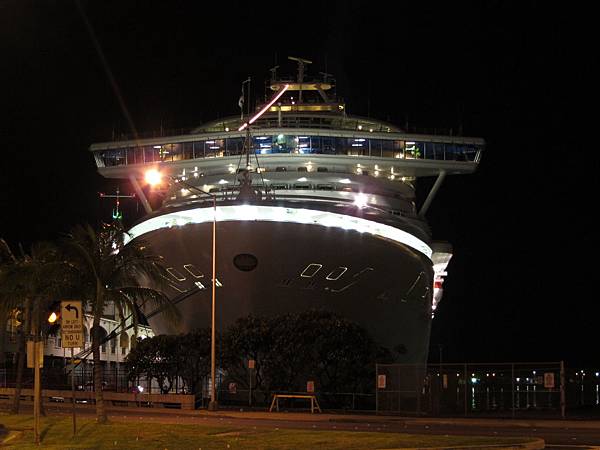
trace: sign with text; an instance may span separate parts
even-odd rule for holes
[[[35,349],[37,348],[38,359],[40,368],[43,368],[44,352],[43,342],[27,341],[26,347],[27,359],[27,368],[34,368],[35,360],[34,362],[35,354]]]
[[[378,375],[377,380],[377,387],[380,389],[385,389],[386,387],[386,375],[384,374],[380,375]]]
[[[547,389],[552,389],[556,386],[555,385],[554,373],[544,373],[544,387]]]
[[[255,367],[255,360],[251,359],[249,360],[248,361],[248,368],[250,369],[254,369]]]
[[[61,328],[62,348],[83,348],[84,344],[83,321],[82,301],[61,301]]]
[[[307,381],[307,393],[314,393],[314,381]]]

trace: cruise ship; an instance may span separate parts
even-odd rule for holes
[[[129,179],[147,214],[129,229],[130,242],[142,239],[164,258],[169,276],[167,293],[185,318],[176,330],[159,313],[148,319],[155,334],[177,333],[210,326],[212,299],[212,229],[216,228],[216,325],[220,331],[246,315],[278,315],[316,308],[332,311],[366,328],[376,342],[392,350],[398,362],[419,364],[427,361],[432,316],[440,299],[447,265],[453,253],[450,243],[434,241],[425,216],[446,175],[470,174],[476,170],[486,143],[480,138],[449,135],[414,134],[385,121],[350,114],[336,92],[335,80],[327,73],[311,76],[311,60],[290,57],[291,77],[280,77],[275,66],[265,87],[265,98],[249,109],[250,79],[243,83],[239,115],[208,122],[186,132],[164,136],[124,139],[92,144],[90,148],[102,177]],[[432,186],[421,205],[415,201],[416,180],[421,177],[432,177]]]

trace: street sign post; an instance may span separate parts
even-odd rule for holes
[[[249,378],[249,406],[253,405],[252,404],[252,372],[255,368],[255,361],[254,359],[250,359],[248,360]]]
[[[61,301],[61,326],[62,348],[81,348],[84,346],[82,301]]]
[[[71,377],[72,399],[72,411],[73,435],[76,435],[75,384],[75,376],[74,347],[80,348],[84,348],[83,318],[82,301],[61,301],[61,326],[62,348],[71,348]]]

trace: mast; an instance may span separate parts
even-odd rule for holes
[[[288,56],[289,60],[297,61],[298,65],[298,72],[297,81],[299,85],[299,104],[303,103],[302,102],[302,84],[304,80],[304,69],[306,64],[312,64],[312,61],[296,57]]]

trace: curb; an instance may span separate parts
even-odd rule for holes
[[[23,431],[9,431],[8,435],[3,439],[0,442],[0,447],[7,445],[13,440],[19,437],[23,434]]]
[[[502,444],[476,445],[458,446],[434,447],[417,447],[409,448],[405,447],[389,449],[385,450],[540,450],[545,448],[545,441],[542,439],[535,439],[533,441],[521,444],[506,445]]]

